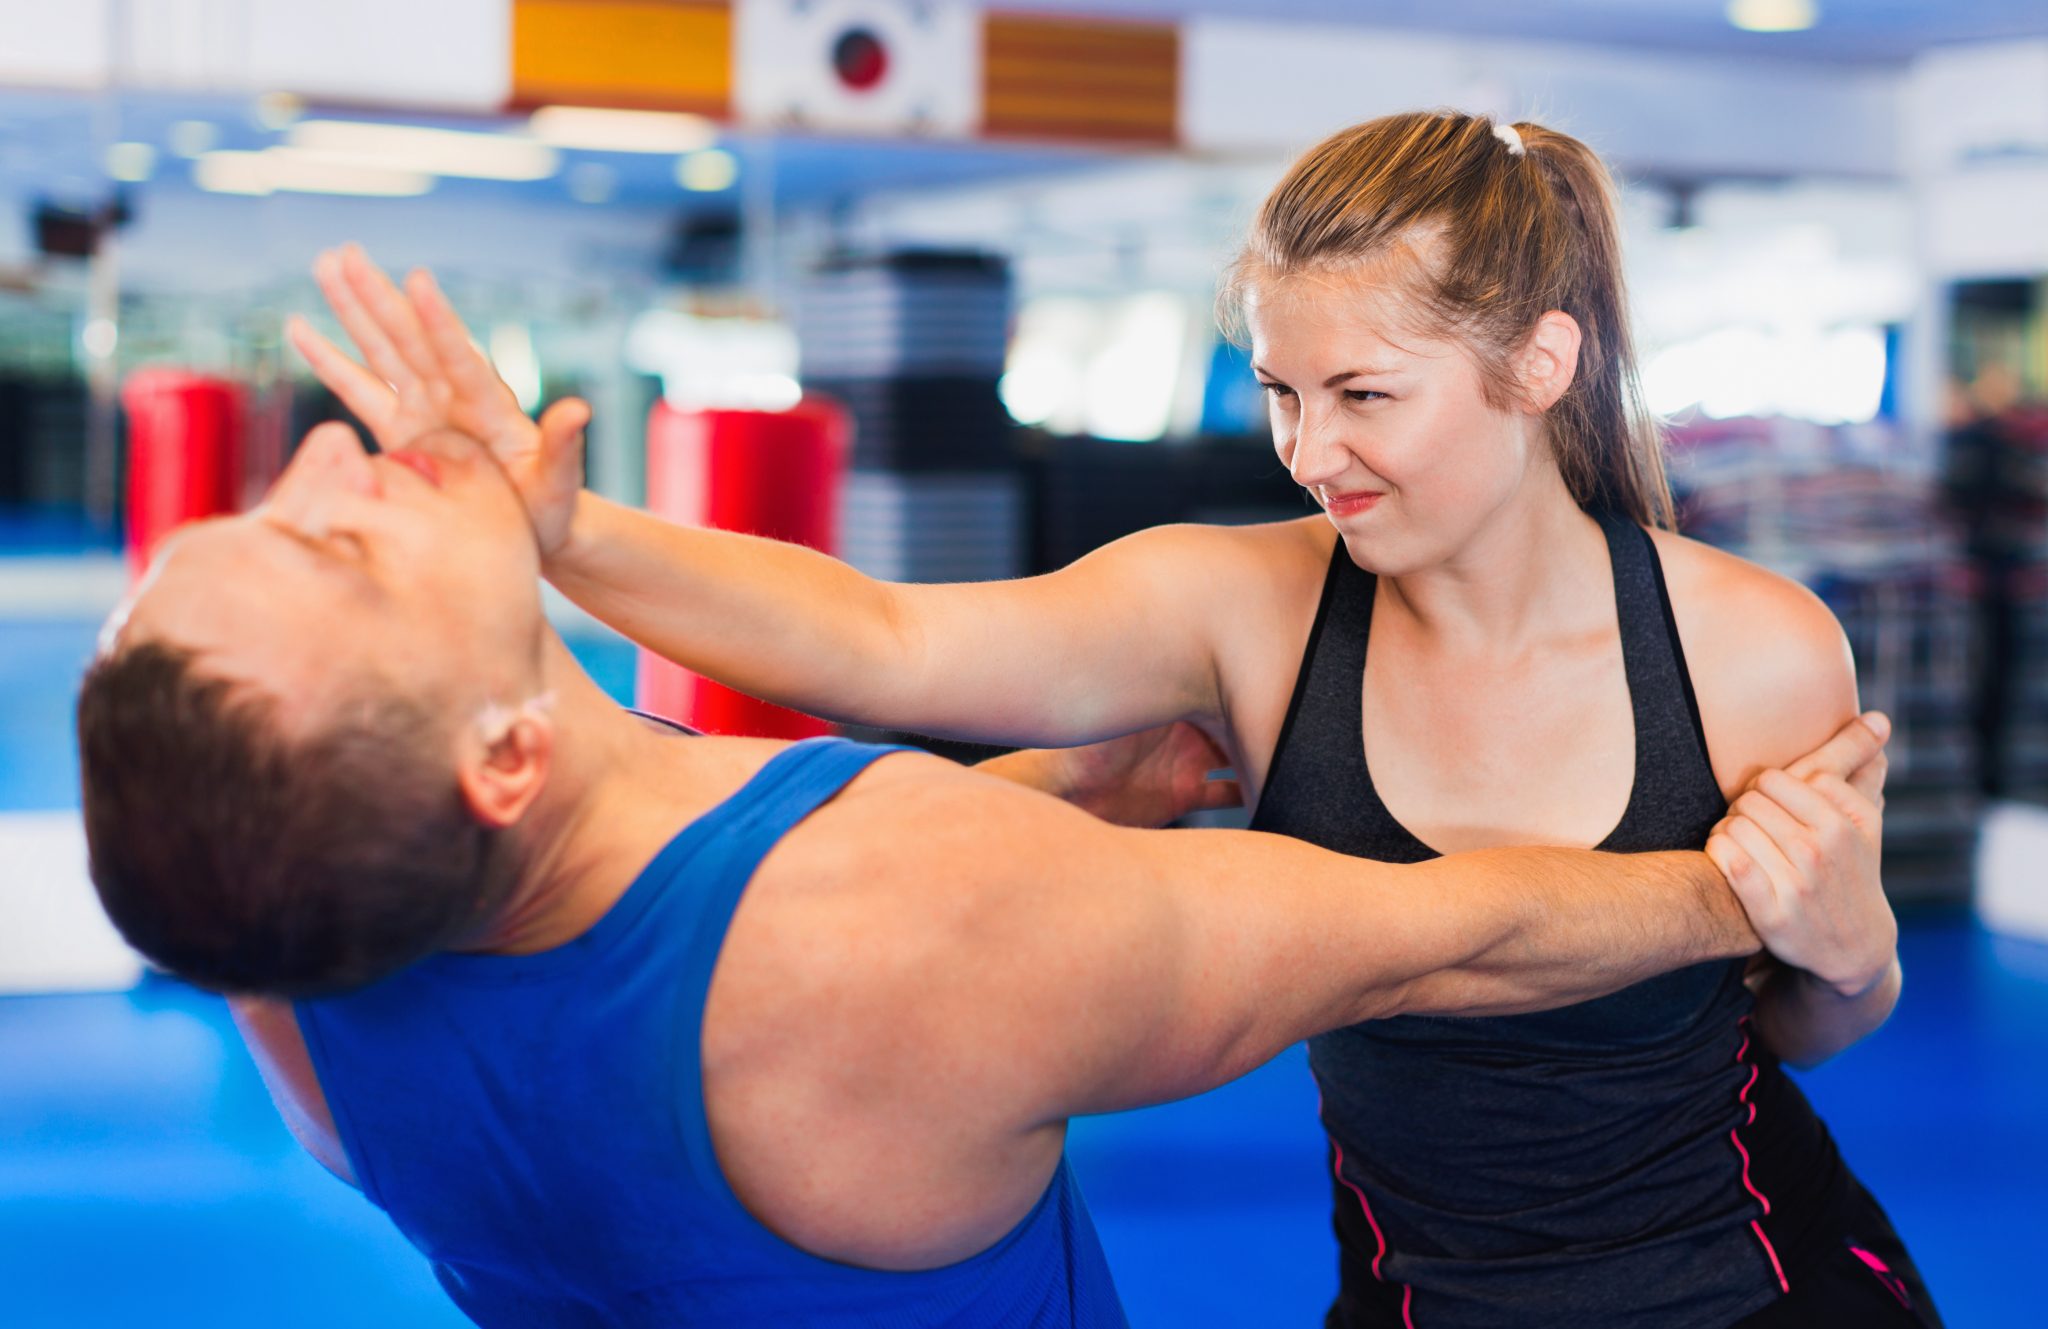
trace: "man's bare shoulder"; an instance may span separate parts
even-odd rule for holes
[[[1840,623],[1822,600],[1800,583],[1732,554],[1672,533],[1652,532],[1664,568],[1676,620],[1716,767],[1725,787],[1747,780],[1758,769],[1787,763],[1822,743],[1857,710],[1853,661]]]
[[[1057,1162],[1062,1134],[1055,1125],[1035,1131],[1009,1105],[1027,1101],[1005,1078],[1018,1057],[980,1057],[976,1049],[1018,1045],[1022,1004],[977,999],[1006,987],[1000,972],[1043,954],[1042,937],[1017,935],[1034,915],[1013,907],[1060,842],[1099,824],[1051,798],[922,753],[883,757],[776,846],[758,871],[732,922],[707,1005],[702,1048],[707,1111],[721,1164],[736,1192],[777,1233],[815,1253],[877,1267],[922,1268],[962,1258],[998,1239],[1036,1201]]]
[[[1086,846],[1114,830],[1052,796],[923,752],[907,751],[882,757],[783,839],[764,861],[748,893],[748,906],[782,920],[781,936],[821,929],[843,936],[856,931],[867,938],[857,954],[827,946],[830,956],[855,966],[844,976],[850,981],[876,978],[878,958],[914,956],[926,946],[950,946],[977,915],[1002,906],[1012,891],[1045,891],[1055,863],[1087,852]],[[814,965],[827,957],[813,949]]]

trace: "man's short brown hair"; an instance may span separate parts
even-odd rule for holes
[[[203,987],[229,992],[304,997],[364,986],[450,944],[501,902],[511,883],[499,834],[469,816],[452,769],[431,759],[430,743],[446,726],[421,705],[398,695],[363,695],[340,705],[310,737],[287,738],[274,700],[255,687],[204,674],[189,651],[146,641],[99,659],[84,678],[77,711],[84,817],[93,879],[106,912],[130,944],[159,965]]]

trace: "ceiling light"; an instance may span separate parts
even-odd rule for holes
[[[699,192],[716,192],[729,188],[735,183],[738,173],[738,162],[732,153],[719,149],[708,149],[681,156],[676,163],[676,180],[684,189]]]
[[[130,183],[146,182],[154,172],[158,153],[152,145],[140,142],[120,142],[110,145],[106,152],[105,163],[108,175],[115,180]]]
[[[287,141],[292,148],[316,152],[333,161],[449,176],[531,182],[553,176],[559,167],[559,153],[547,145],[501,135],[378,122],[308,120],[293,126]]]
[[[333,160],[287,148],[274,148],[261,152],[216,151],[205,154],[194,165],[194,179],[200,188],[213,192],[260,196],[276,192],[297,192],[392,197],[415,196],[430,191],[435,183],[432,174]]]
[[[718,137],[715,124],[704,117],[680,113],[557,106],[539,108],[529,119],[528,129],[533,138],[556,147],[597,151],[664,154],[692,152],[712,146]]]
[[[245,151],[216,151],[205,153],[196,160],[193,170],[193,179],[200,188],[209,192],[251,195],[266,195],[273,192],[274,186],[263,162],[264,153]]]
[[[1731,0],[1727,6],[1727,17],[1734,26],[1747,31],[1769,33],[1800,31],[1812,28],[1820,18],[1816,0]]]

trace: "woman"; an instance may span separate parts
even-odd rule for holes
[[[578,493],[576,403],[526,425],[424,275],[402,296],[356,254],[322,259],[321,283],[378,378],[493,445],[529,500],[553,582],[600,619],[688,667],[782,703],[840,720],[1027,745],[1070,745],[1185,718],[1212,737],[1240,773],[1260,827],[1383,859],[1527,842],[1642,850],[1706,844],[1742,887],[1774,956],[1753,967],[1703,965],[1567,1010],[1511,1019],[1387,1020],[1314,1040],[1329,1137],[1343,1280],[1331,1325],[1907,1325],[1939,1322],[1903,1248],[1779,1063],[1821,1061],[1880,1025],[1897,998],[1896,926],[1881,895],[1826,914],[1798,907],[1802,867],[1724,814],[1751,780],[1793,812],[1816,795],[1775,770],[1855,713],[1854,676],[1841,632],[1822,604],[1792,583],[1674,535],[1655,431],[1638,406],[1610,178],[1583,144],[1535,125],[1425,112],[1384,118],[1337,134],[1297,161],[1267,201],[1225,285],[1224,310],[1247,333],[1281,458],[1323,514],[1274,526],[1146,530],[1049,576],[986,586],[890,586],[797,547],[675,527]],[[365,421],[391,408],[391,392],[300,324],[294,340]]]

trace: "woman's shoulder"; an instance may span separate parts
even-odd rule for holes
[[[1670,532],[1650,533],[1663,566],[1672,607],[1717,774],[1725,789],[1738,787],[1763,768],[1781,765],[1818,746],[1858,710],[1853,659],[1839,621],[1819,597],[1796,581],[1737,556]]]
[[[1233,604],[1239,612],[1286,597],[1286,589],[1309,585],[1317,593],[1333,553],[1335,534],[1321,517],[1242,525],[1176,524],[1147,528],[1104,547],[1075,566],[1094,563],[1157,583],[1170,581],[1204,604]]]
[[[1320,568],[1330,560],[1336,537],[1327,520],[1318,515],[1285,520],[1233,525],[1206,523],[1178,523],[1145,528],[1116,544],[1173,548],[1186,551],[1206,551],[1236,562],[1252,554],[1261,565],[1277,562],[1297,565],[1305,560]]]
[[[1843,640],[1839,622],[1823,601],[1802,583],[1732,553],[1672,532],[1652,529],[1651,533],[1677,613],[1694,617],[1703,624],[1724,628],[1746,623],[1795,654],[1833,651]]]

